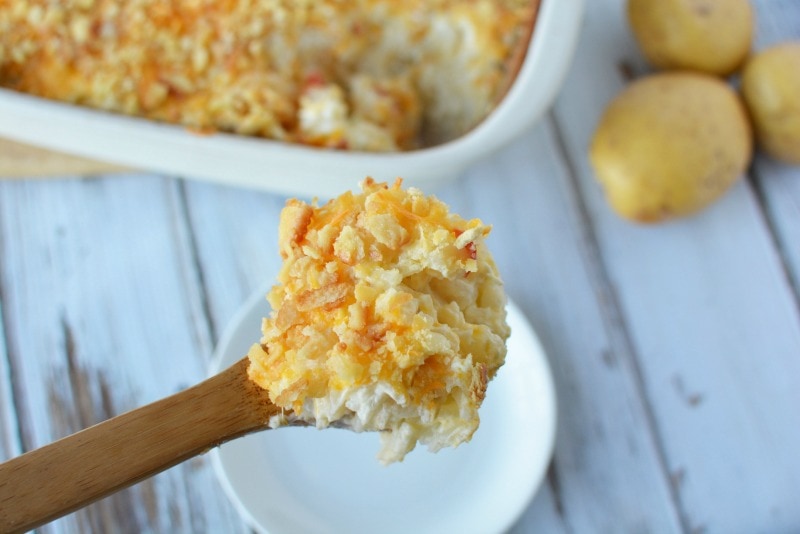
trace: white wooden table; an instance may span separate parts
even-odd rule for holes
[[[495,226],[490,242],[512,297],[520,304],[543,341],[555,376],[559,402],[556,452],[545,482],[513,532],[579,532],[800,533],[800,170],[758,157],[748,173],[720,202],[694,218],[654,227],[633,226],[610,212],[587,162],[587,144],[604,105],[628,80],[647,71],[624,23],[621,0],[589,0],[580,46],[568,79],[554,108],[535,129],[493,158],[472,168],[458,185],[434,192],[462,215],[480,217]],[[92,179],[0,180],[0,458],[13,456],[121,412],[171,394],[204,378],[216,342],[242,301],[275,277],[278,266],[277,220],[283,197],[168,177],[125,174]],[[244,532],[248,530],[222,492],[205,457],[200,457],[43,528],[43,532]],[[757,47],[800,35],[800,0],[760,0]]]

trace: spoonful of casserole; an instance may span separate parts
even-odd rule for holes
[[[478,426],[478,411],[489,381],[503,363],[509,331],[505,321],[505,293],[495,265],[483,242],[490,229],[476,219],[468,221],[448,212],[446,204],[415,189],[403,190],[399,179],[392,187],[366,179],[361,194],[347,193],[319,208],[293,200],[282,211],[278,241],[284,262],[278,281],[268,296],[273,312],[263,323],[263,339],[249,351],[249,377],[269,392],[272,402],[284,410],[269,421],[272,428],[299,420],[322,428],[335,424],[359,431],[381,431],[382,447],[378,458],[385,463],[399,461],[420,441],[434,451],[468,441]]]
[[[261,341],[252,347],[247,356],[228,369],[187,390],[119,416],[0,464],[0,532],[23,532],[54,519],[232,439],[262,429],[298,425],[381,432],[382,446],[377,458],[384,463],[399,461],[420,442],[433,451],[469,441],[479,424],[478,410],[486,394],[487,384],[504,361],[509,330],[505,318],[506,297],[496,267],[483,242],[490,229],[477,219],[467,220],[449,212],[446,204],[413,188],[403,190],[399,179],[391,186],[366,179],[359,194],[348,192],[321,206],[290,199],[281,213],[278,242],[284,263],[268,298],[273,312],[263,321]]]

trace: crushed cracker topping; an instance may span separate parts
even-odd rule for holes
[[[269,0],[0,0],[0,86],[70,103],[182,125],[195,132],[223,131],[329,148],[372,151],[407,150],[452,139],[475,125],[489,112],[501,88],[512,48],[524,33],[521,27],[533,14],[526,0],[353,0],[280,1]]]
[[[277,284],[267,296],[274,312],[263,322],[263,339],[249,350],[251,379],[269,391],[272,401],[304,420],[321,427],[343,422],[354,430],[382,431],[383,447],[380,457],[385,463],[399,460],[420,441],[433,450],[467,441],[478,426],[478,409],[486,393],[487,384],[503,363],[509,330],[505,320],[505,294],[497,270],[483,240],[491,230],[477,219],[466,220],[449,212],[446,204],[415,189],[403,190],[399,181],[390,186],[367,179],[360,194],[348,192],[320,207],[291,199],[281,214],[279,244],[284,261]]]

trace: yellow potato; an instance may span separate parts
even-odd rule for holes
[[[776,158],[789,163],[800,164],[800,40],[775,46],[757,54],[748,61],[743,71],[741,83],[742,93],[753,120],[757,139],[767,153]]]
[[[644,54],[654,66],[666,69],[686,69],[726,76],[736,71],[744,61],[750,49],[753,32],[753,11],[748,0],[628,0],[627,9],[629,23]]]
[[[589,155],[598,180],[603,186],[608,200],[615,211],[625,218],[640,222],[657,222],[694,213],[711,203],[730,187],[748,166],[752,152],[752,137],[745,109],[738,97],[723,81],[708,75],[685,72],[669,72],[650,76],[633,83],[610,103],[599,123],[592,140]]]

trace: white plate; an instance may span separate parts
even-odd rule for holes
[[[338,429],[290,428],[264,431],[226,444],[211,452],[215,469],[227,494],[248,523],[259,532],[272,534],[317,533],[480,533],[504,532],[519,518],[541,483],[553,449],[555,430],[555,395],[550,369],[537,337],[519,309],[510,302],[507,315],[512,331],[506,363],[489,386],[487,398],[480,410],[481,423],[471,442],[454,449],[444,449],[434,454],[419,446],[400,463],[384,467],[375,458],[380,444],[376,433],[358,434]],[[213,374],[239,360],[260,336],[260,322],[270,309],[261,291],[245,305],[218,346]]]
[[[187,132],[184,127],[83,108],[0,89],[0,135],[23,142],[140,169],[249,187],[287,194],[323,198],[335,196],[351,188],[368,175],[380,181],[392,181],[400,175],[408,184],[429,190],[456,179],[472,163],[488,155],[522,133],[541,117],[554,99],[567,71],[578,38],[584,0],[542,0],[533,35],[521,70],[509,92],[489,117],[468,133],[453,141],[431,148],[391,154],[377,154],[324,150],[263,139],[219,133],[214,135],[200,136]]]

